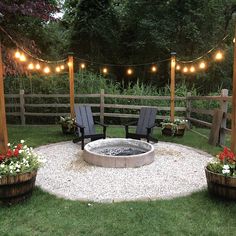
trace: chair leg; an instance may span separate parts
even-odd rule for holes
[[[82,139],[81,142],[81,150],[84,150],[84,139]]]

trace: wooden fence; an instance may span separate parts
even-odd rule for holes
[[[85,103],[98,111],[93,113],[94,116],[100,117],[100,121],[104,122],[105,117],[128,118],[126,119],[138,118],[138,114],[137,110],[144,106],[157,108],[159,112],[156,119],[162,120],[169,117],[170,111],[170,105],[163,106],[149,105],[154,101],[158,104],[164,102],[165,100],[167,105],[170,100],[170,96],[146,96],[124,95],[106,94],[102,88],[99,94],[86,94],[76,95],[75,98],[78,102],[82,99],[96,99],[97,103]],[[16,116],[20,117],[21,124],[26,125],[26,117],[34,116],[37,117],[56,117],[69,115],[69,109],[70,105],[69,100],[69,94],[25,94],[24,90],[20,90],[19,94],[6,94],[5,96],[6,100],[7,116]],[[231,120],[231,115],[228,111],[231,103],[232,97],[228,96],[228,90],[222,89],[220,96],[192,96],[189,92],[186,97],[175,97],[175,103],[181,103],[182,106],[176,106],[175,109],[176,114],[179,113],[178,118],[185,118],[193,123],[210,128],[212,127],[212,118],[214,114],[214,108],[219,108],[224,114],[221,124],[220,135],[224,140],[225,133],[229,133],[232,131],[227,126],[227,120]],[[29,101],[37,98],[40,99],[64,99],[68,101],[64,103],[58,102],[39,104]],[[194,104],[197,101],[204,101],[209,104],[213,101],[217,103],[216,107],[203,109]],[[65,112],[50,112],[51,108],[64,108],[68,110]],[[196,117],[200,114],[209,117],[207,121]],[[113,100],[126,100],[125,104],[115,102],[117,101],[110,102]],[[40,109],[40,112],[30,111],[31,108]],[[46,108],[48,112],[41,112]],[[146,101],[145,105],[142,104]],[[112,108],[113,112],[110,111]]]

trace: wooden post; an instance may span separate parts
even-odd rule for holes
[[[104,89],[101,89],[100,94],[100,123],[104,123]]]
[[[73,55],[71,52],[68,56],[68,60],[69,72],[70,90],[70,110],[71,116],[73,119],[75,115],[74,108],[74,68]]]
[[[221,123],[220,133],[219,142],[220,145],[225,145],[225,137],[226,131],[225,131],[227,120],[228,103],[228,101],[226,100],[221,100],[220,104],[220,108],[223,113],[223,117]],[[228,97],[228,90],[226,89],[222,89],[221,92],[221,97]]]
[[[236,41],[234,44],[234,56],[233,73],[233,86],[232,103],[232,109],[231,126],[232,131],[231,134],[231,149],[236,155]],[[235,22],[235,30],[234,37],[236,40],[236,12],[234,12],[233,15],[233,19]]]
[[[174,122],[175,110],[175,74],[176,58],[176,54],[177,53],[173,52],[171,54],[171,81],[170,88],[171,98],[170,103],[171,101],[170,108],[171,108],[170,111],[170,119],[173,123]]]
[[[192,127],[191,126],[190,119],[189,119],[191,116],[191,101],[190,96],[191,98],[191,92],[189,92],[187,93],[186,102],[186,117],[188,121],[188,128]]]
[[[21,125],[25,125],[25,103],[24,94],[24,90],[20,90],[20,113],[21,121]]]
[[[2,51],[1,38],[0,39],[0,153],[6,153],[7,151],[8,138],[6,122],[6,118],[5,103],[4,90],[3,73],[2,55]]]

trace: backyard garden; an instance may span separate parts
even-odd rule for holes
[[[236,1],[154,1],[80,0],[6,1],[0,2],[0,215],[0,235],[201,235],[233,235],[236,230],[234,219],[236,212],[236,16]]]

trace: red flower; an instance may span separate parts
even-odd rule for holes
[[[14,154],[14,155],[16,158],[19,154],[19,150],[17,149],[15,149]]]
[[[13,156],[14,153],[13,152],[11,149],[8,149],[6,156],[9,158]]]
[[[22,144],[18,144],[17,147],[18,150],[21,150],[23,146]]]
[[[0,161],[1,161],[5,159],[5,155],[0,155]]]

